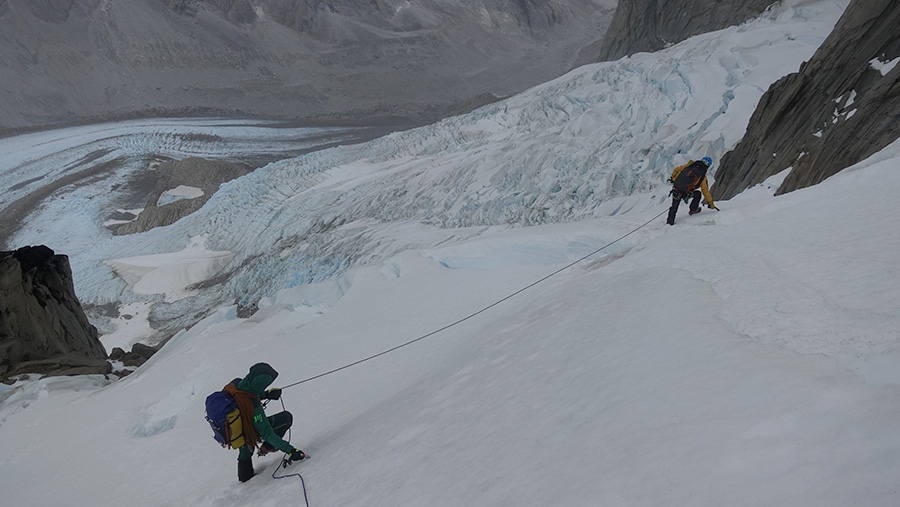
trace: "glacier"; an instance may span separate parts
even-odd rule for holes
[[[763,89],[811,55],[843,11],[839,1],[787,1],[758,20],[686,41],[658,53],[588,66],[502,102],[429,126],[279,161],[224,185],[201,210],[173,224],[133,236],[113,237],[102,226],[105,181],[53,196],[31,215],[16,242],[52,239],[54,249],[70,254],[80,296],[93,303],[112,302],[133,318],[114,322],[105,344],[146,339],[146,314],[182,324],[157,354],[128,377],[28,378],[0,391],[0,485],[10,505],[266,506],[308,504],[313,506],[506,505],[717,505],[880,506],[897,504],[900,472],[900,334],[900,236],[897,232],[900,142],[813,187],[774,197],[783,173],[695,216],[680,215],[672,228],[657,215],[668,207],[666,176],[672,165],[705,154],[716,159],[739,138]],[[259,360],[270,362],[280,373],[284,406],[295,415],[291,442],[313,457],[286,470],[304,477],[277,480],[279,456],[254,458],[257,476],[243,485],[235,477],[235,454],[217,447],[203,418],[203,399]],[[239,318],[242,298],[259,311]],[[558,271],[610,243],[601,254]]]
[[[755,104],[768,85],[809,58],[836,22],[839,5],[788,3],[755,21],[693,39],[654,54],[638,54],[622,60],[585,66],[509,99],[422,128],[393,133],[364,144],[335,147],[272,163],[222,187],[201,210],[171,226],[128,237],[112,237],[98,224],[101,211],[83,203],[99,200],[77,193],[44,205],[14,239],[15,244],[47,243],[71,256],[79,295],[87,304],[132,303],[146,298],[136,294],[104,263],[107,259],[174,252],[186,247],[190,237],[204,237],[207,249],[234,253],[229,265],[222,267],[219,283],[171,306],[157,304],[158,317],[171,323],[168,333],[196,323],[196,318],[174,318],[235,301],[249,308],[285,289],[339,277],[349,269],[389,257],[405,249],[454,239],[457,229],[475,227],[518,227],[574,221],[659,207],[666,201],[666,178],[673,165],[706,155],[717,159],[740,140]],[[236,156],[248,149],[232,139],[247,138],[264,145],[266,130],[195,121],[153,122],[154,131],[140,135],[115,135],[115,126],[72,131],[52,140],[49,156],[75,160],[115,142],[141,153]],[[402,222],[414,222],[429,230],[430,238],[417,246],[393,240],[390,230]],[[195,148],[188,140],[197,135],[218,136],[223,140]],[[290,136],[307,137],[313,133],[277,130],[276,146]],[[52,224],[62,214],[77,224]],[[105,156],[122,156],[119,150]]]

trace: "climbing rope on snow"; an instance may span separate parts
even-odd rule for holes
[[[385,355],[425,339],[469,320],[539,284],[553,277],[579,263],[595,255],[601,251],[615,244],[646,226],[669,210],[665,210],[634,229],[601,247],[510,294],[479,310],[442,327],[394,347],[345,365],[282,387],[281,389],[285,389],[327,376]]]
[[[292,473],[278,476],[277,474],[280,468],[286,468],[290,461],[288,454],[286,452],[279,465],[274,470],[272,474],[272,479],[282,479],[292,477],[298,477],[301,481],[305,502],[307,507],[310,507],[305,481],[300,473]],[[292,436],[290,427],[288,430],[288,436],[287,441],[289,444]],[[283,397],[280,397],[282,408],[285,412],[286,410]]]
[[[381,352],[348,364],[282,387],[281,390],[311,381],[352,367],[387,354],[432,336],[468,320],[555,276],[620,241],[641,229],[668,211],[667,209],[660,213],[634,229],[586,255],[529,284],[514,292],[475,312],[442,327],[411,340]],[[304,479],[300,473],[293,473],[282,475],[277,475],[280,468],[286,468],[290,461],[286,452],[282,460],[272,473],[272,479],[282,479],[292,477],[298,477],[301,481],[306,506],[310,507],[307,490]],[[286,410],[283,395],[280,399],[283,410]],[[287,443],[291,440],[291,431],[289,427]]]

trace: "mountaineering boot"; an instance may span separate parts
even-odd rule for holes
[[[693,215],[698,213],[702,210],[699,207],[698,208],[689,210],[689,215]]]
[[[254,472],[252,463],[252,459],[238,459],[238,478],[240,482],[245,482],[254,476]]]

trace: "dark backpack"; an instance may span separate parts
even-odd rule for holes
[[[213,393],[206,398],[206,419],[213,431],[215,440],[223,447],[238,449],[246,444],[243,434],[243,428],[240,411],[236,400],[232,395],[224,391],[218,391]]]
[[[677,176],[673,182],[675,189],[683,193],[691,193],[699,187],[701,182],[705,178],[708,167],[703,161],[695,161],[683,169]]]

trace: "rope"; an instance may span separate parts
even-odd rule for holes
[[[543,282],[551,278],[626,238],[644,227],[664,214],[668,212],[668,208],[644,223],[620,237],[584,256],[531,283],[520,289],[475,312],[433,331],[414,339],[378,353],[345,365],[282,387],[281,389],[285,389],[327,376],[377,358],[425,339],[469,320]]]
[[[274,479],[282,479],[292,477],[297,477],[301,480],[301,484],[303,489],[304,499],[307,507],[310,507],[306,485],[305,486],[305,481],[300,473],[295,473],[278,476],[276,475],[280,467],[281,468],[286,468],[289,458],[286,452],[278,466],[273,470],[272,477]],[[288,429],[288,436],[287,441],[289,444],[292,436],[290,426]],[[280,399],[283,411],[286,411],[286,409],[283,398],[282,396]]]

